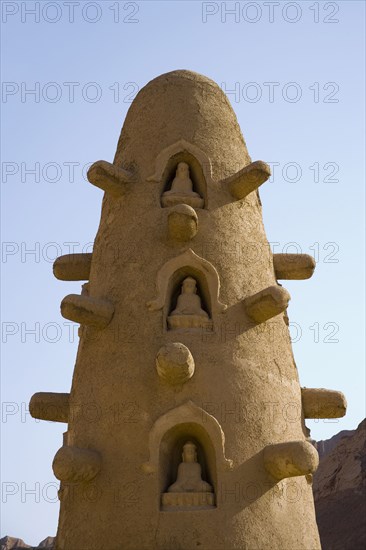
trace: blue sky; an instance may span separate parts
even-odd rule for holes
[[[38,391],[69,392],[77,347],[76,329],[59,315],[59,303],[66,294],[79,292],[81,284],[56,281],[52,274],[52,262],[57,255],[90,250],[99,222],[102,192],[85,181],[86,166],[101,158],[112,162],[121,126],[132,99],[139,89],[157,75],[175,69],[187,68],[209,76],[225,89],[238,117],[251,157],[273,163],[274,178],[260,189],[265,227],[274,252],[299,251],[315,255],[318,263],[314,277],[307,281],[288,281],[285,285],[293,297],[289,307],[294,352],[302,386],[343,390],[350,404],[346,418],[335,421],[307,421],[315,439],[325,439],[343,429],[354,429],[365,416],[364,345],[364,160],[364,2],[155,2],[108,2],[2,2],[2,274],[2,449],[2,533],[20,537],[31,545],[56,532],[58,510],[55,479],[51,467],[54,454],[60,446],[65,425],[32,420],[26,409],[31,395]]]

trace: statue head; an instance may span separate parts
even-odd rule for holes
[[[184,444],[182,456],[183,462],[187,463],[192,463],[197,462],[197,457],[196,446],[193,442],[189,441]]]
[[[182,293],[187,294],[195,294],[197,289],[196,288],[196,281],[195,279],[191,277],[186,277],[188,278],[185,278],[182,284]]]
[[[180,162],[177,167],[176,174],[177,177],[182,179],[189,178],[189,166],[188,164],[184,162]]]

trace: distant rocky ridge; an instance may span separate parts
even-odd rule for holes
[[[37,549],[52,550],[54,542],[54,537],[48,537],[41,541],[38,546],[31,546],[27,544],[21,539],[13,537],[6,536],[0,539],[0,550],[8,550]]]
[[[336,447],[342,438],[352,436],[355,434],[356,430],[344,430],[327,440],[323,440],[317,441],[315,445],[318,451],[319,457],[321,459]]]
[[[360,424],[356,430],[341,432],[327,441],[321,441],[316,444],[320,457],[319,467],[314,476],[313,488],[317,520],[323,550],[362,550],[366,548],[366,418]]]
[[[366,546],[366,419],[360,423],[356,430],[342,431],[328,440],[315,442],[320,458],[319,468],[314,476],[313,489],[317,520],[323,550],[364,550]],[[54,537],[47,537],[36,548],[26,544],[20,539],[6,536],[0,539],[0,550],[43,549],[52,550],[54,542]]]

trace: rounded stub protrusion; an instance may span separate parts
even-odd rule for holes
[[[170,343],[165,345],[158,351],[156,359],[156,367],[159,377],[166,382],[173,385],[182,384],[188,381],[193,376],[195,369],[194,359],[189,349],[183,343]]]
[[[346,414],[347,406],[347,402],[343,393],[339,391],[329,390],[322,388],[301,388],[302,402],[304,414],[305,418],[313,419],[340,418]]]
[[[55,277],[60,280],[67,281],[89,280],[92,258],[92,253],[80,253],[78,254],[70,254],[61,256],[56,259],[53,265],[53,272]]]
[[[78,323],[94,327],[98,329],[104,329],[110,322],[114,313],[114,306],[106,300],[93,298],[86,295],[80,295],[70,294],[63,299],[61,303],[61,315],[65,318]]]
[[[273,255],[273,263],[276,276],[277,279],[300,280],[308,279],[313,275],[316,265],[315,259],[311,256],[307,254],[296,254],[278,253]]]
[[[168,226],[169,236],[174,239],[182,242],[191,240],[197,234],[198,228],[198,218],[194,209],[190,206],[186,204],[180,204],[172,207],[168,215]]]
[[[69,419],[69,401],[70,393],[37,392],[33,395],[29,404],[29,410],[32,417],[38,419],[57,422],[63,422],[67,423]]]
[[[100,471],[102,461],[100,453],[94,450],[81,448],[63,445],[57,452],[54,458],[52,466],[55,477],[61,481],[71,483],[78,483],[87,482],[93,479]]]
[[[232,195],[239,200],[243,199],[250,193],[255,190],[266,181],[267,181],[271,174],[271,171],[269,165],[262,161],[255,161],[237,172],[222,182],[222,186],[228,187]]]
[[[129,184],[133,183],[135,181],[135,177],[132,173],[106,161],[101,160],[94,163],[89,169],[87,175],[89,182],[103,190],[114,198],[118,198],[124,195]]]
[[[279,481],[286,478],[312,474],[316,471],[319,463],[319,456],[314,446],[310,442],[300,440],[268,445],[264,449],[264,466],[268,473],[275,479]]]
[[[272,285],[253,295],[248,297],[244,301],[244,306],[249,317],[256,323],[262,323],[279,314],[285,311],[288,305],[290,299],[290,295],[287,290],[282,287],[277,285]]]

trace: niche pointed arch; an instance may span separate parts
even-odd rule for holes
[[[155,172],[146,180],[154,182],[160,182],[160,195],[169,190],[175,175],[178,164],[181,162],[188,164],[191,178],[193,185],[193,191],[203,199],[204,203],[203,207],[207,207],[208,197],[207,188],[212,182],[212,164],[210,158],[201,150],[193,144],[181,139],[162,150],[157,157],[155,163]],[[199,208],[202,206],[194,206]]]
[[[164,324],[170,308],[173,292],[185,277],[190,276],[194,277],[198,284],[205,304],[211,317],[218,313],[222,313],[228,307],[219,300],[220,282],[218,273],[214,266],[208,261],[196,254],[192,249],[189,249],[181,255],[173,258],[165,263],[159,271],[157,275],[156,285],[157,289],[157,296],[154,300],[147,302],[147,306],[150,311],[157,311],[163,308],[164,320]]]
[[[227,458],[225,454],[225,435],[217,419],[191,401],[185,403],[169,411],[157,419],[150,431],[149,436],[149,460],[141,465],[142,469],[146,474],[158,473],[162,449],[162,442],[165,442],[166,436],[176,431],[178,434],[186,429],[190,435],[196,436],[203,446],[206,446],[206,452],[213,451],[215,456],[207,457],[208,461],[212,462],[215,458],[215,469],[222,471],[232,470],[233,466],[233,461]]]

